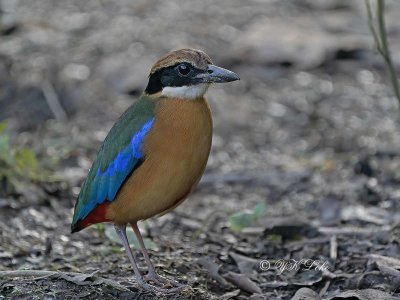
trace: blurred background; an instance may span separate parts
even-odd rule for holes
[[[98,276],[129,284],[133,282],[132,272],[117,240],[108,226],[96,226],[74,235],[69,234],[74,202],[96,152],[114,122],[140,95],[147,83],[148,72],[157,59],[171,50],[187,47],[203,49],[218,65],[239,73],[242,81],[210,88],[208,95],[214,118],[213,148],[205,174],[194,194],[175,211],[159,219],[152,219],[141,224],[157,268],[166,276],[175,276],[195,288],[187,298],[202,299],[260,299],[287,299],[308,293],[310,299],[331,299],[346,291],[358,299],[364,299],[359,289],[378,299],[383,295],[399,296],[400,243],[399,236],[400,161],[399,108],[382,58],[376,53],[368,22],[364,1],[322,0],[275,1],[269,0],[172,1],[150,0],[39,0],[0,0],[0,271],[26,269],[90,273],[99,269]],[[37,278],[30,280],[0,276],[0,297],[34,297],[29,299],[81,297],[91,299],[135,298],[137,289],[123,290],[95,283],[97,279],[89,277],[84,282],[55,278]],[[387,1],[386,25],[396,71],[400,69],[400,1]],[[298,269],[278,274],[277,269],[259,270],[260,259],[269,259],[272,265],[279,259],[311,259],[329,263],[329,271]]]

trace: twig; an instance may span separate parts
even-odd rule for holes
[[[2,23],[3,19],[3,17],[2,19],[3,15],[2,3],[0,0],[0,32],[2,29],[3,21]]]
[[[235,184],[258,185],[265,185],[267,184],[273,186],[279,183],[284,182],[288,182],[291,184],[301,181],[309,177],[310,173],[305,170],[301,170],[290,172],[268,171],[241,170],[243,171],[239,171],[226,174],[214,173],[208,173],[204,175],[199,183],[199,188],[206,186],[218,184]]]
[[[350,226],[344,227],[322,227],[318,228],[318,232],[329,235],[329,234],[336,235],[367,235],[390,231],[391,227],[387,225],[376,228],[377,227],[369,228],[363,228]]]
[[[385,4],[384,0],[378,0],[377,12],[379,28],[379,32],[381,39],[381,54],[384,58],[387,65],[392,82],[394,92],[398,100],[400,101],[400,91],[399,84],[397,78],[396,73],[391,56],[390,50],[388,45],[387,34],[385,24]]]
[[[55,271],[39,270],[16,270],[14,271],[0,271],[0,278],[5,277],[15,278],[16,277],[26,277],[33,276],[33,277],[48,276],[56,275],[59,273]],[[76,275],[80,273],[78,273],[68,272],[63,274],[72,275]]]
[[[59,121],[66,121],[67,117],[67,115],[62,106],[60,102],[56,92],[53,86],[48,80],[44,80],[43,84],[42,85],[42,89],[47,103],[55,118]]]
[[[334,260],[338,259],[337,258],[337,247],[338,247],[337,243],[337,239],[336,235],[333,235],[330,240],[330,258]]]
[[[369,0],[365,0],[366,7],[367,11],[368,21],[368,25],[373,36],[375,44],[377,49],[380,47],[380,42],[379,37],[377,33],[373,24],[373,18],[371,6]]]
[[[38,277],[33,279],[36,280],[54,276],[58,278],[62,278],[66,276],[81,276],[86,274],[71,272],[61,272],[57,271],[37,270],[16,270],[12,271],[0,271],[0,278],[6,278],[29,277]],[[88,275],[88,278],[99,279],[102,283],[120,290],[131,291],[125,287],[114,281],[96,276],[92,276]]]
[[[386,29],[385,22],[385,0],[377,0],[377,7],[376,11],[378,32],[375,28],[373,20],[373,16],[371,6],[369,0],[365,0],[366,7],[367,11],[368,20],[368,24],[372,34],[378,51],[383,58],[388,69],[391,80],[394,93],[400,103],[400,87],[395,68],[393,64],[388,42]]]

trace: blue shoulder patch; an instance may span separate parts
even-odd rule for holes
[[[99,166],[97,171],[96,176],[113,176],[117,172],[123,172],[127,167],[132,159],[139,159],[143,157],[143,154],[141,150],[141,144],[147,134],[150,130],[154,121],[154,117],[144,124],[141,130],[134,135],[131,140],[129,145],[120,152],[118,154],[116,158],[111,162],[106,170],[102,173]]]

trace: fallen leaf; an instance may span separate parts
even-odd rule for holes
[[[239,289],[235,290],[230,292],[228,292],[224,294],[219,298],[222,300],[227,300],[235,297],[239,295],[241,290]]]
[[[341,221],[340,220],[342,207],[341,201],[338,196],[334,195],[335,194],[331,194],[324,197],[322,198],[319,203],[319,209],[320,219],[323,225],[332,225],[336,224]]]
[[[219,266],[213,261],[208,257],[204,257],[200,258],[195,262],[207,270],[211,277],[211,278],[215,280],[219,283],[225,286],[227,286],[229,285],[227,281],[219,274],[219,270],[220,266]]]
[[[400,271],[397,270],[389,266],[384,265],[379,263],[377,263],[379,269],[382,275],[388,276],[392,276],[395,277],[400,278]]]
[[[245,275],[243,274],[239,274],[231,272],[228,272],[224,277],[230,282],[232,283],[241,289],[247,292],[260,294],[262,293],[261,289],[258,285]]]
[[[0,122],[0,134],[4,133],[5,129],[6,131],[7,125],[5,122]]]
[[[390,219],[388,217],[388,212],[375,206],[367,208],[367,207],[360,205],[350,206],[345,207],[342,211],[342,220],[348,221],[355,220],[371,223],[378,225],[383,225],[388,223]]]
[[[230,252],[229,255],[233,258],[239,269],[242,274],[250,274],[252,273],[255,266],[259,266],[259,261],[255,259],[232,252]]]
[[[282,217],[269,220],[264,231],[264,236],[271,235],[276,235],[281,236],[284,240],[297,238],[305,236],[311,238],[312,238],[318,235],[317,229],[311,225],[307,220],[293,218],[293,217],[287,218],[289,217]]]
[[[260,202],[255,206],[253,210],[249,210],[247,209],[240,212],[238,212],[234,214],[229,217],[229,224],[232,230],[237,231],[239,231],[246,227],[248,227],[254,223],[261,217],[265,214],[266,210],[266,205],[264,202]]]
[[[321,298],[318,294],[311,289],[309,288],[300,288],[291,299],[292,300],[320,300]]]
[[[289,285],[289,283],[284,281],[271,281],[269,282],[268,282],[260,284],[261,287],[271,288],[273,289],[281,287],[284,287]]]
[[[369,260],[369,263],[373,263],[373,262],[381,264],[381,265],[384,264],[391,267],[396,269],[400,269],[400,260],[396,258],[385,256],[380,255],[376,254],[369,254],[368,256]]]
[[[321,271],[313,270],[306,270],[298,272],[297,272],[295,276],[294,277],[290,279],[290,282],[295,285],[306,286],[311,286],[321,281],[323,277],[322,273]]]
[[[87,279],[92,279],[94,276],[98,271],[98,270],[90,274],[80,274],[71,276],[63,273],[60,274],[59,277],[69,282],[73,283],[77,285],[95,285],[103,283],[101,279],[97,279],[94,281],[90,281]]]
[[[365,289],[361,290],[351,290],[340,293],[337,295],[327,299],[329,300],[346,299],[370,300],[395,300],[399,298],[395,297],[394,297],[387,293],[374,289]]]

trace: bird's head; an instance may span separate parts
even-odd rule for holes
[[[202,97],[207,90],[211,83],[221,83],[239,80],[238,75],[231,71],[213,65],[209,56],[202,51],[193,49],[181,49],[170,53],[158,60],[152,68],[150,72],[148,85],[145,91],[146,94],[173,98],[194,99]]]

